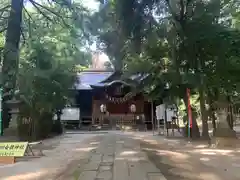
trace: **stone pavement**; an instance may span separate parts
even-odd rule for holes
[[[78,163],[77,162],[70,172],[66,173],[57,180],[69,179],[74,180],[166,180],[166,179],[155,165],[149,161],[147,155],[141,150],[140,146],[140,142],[129,137],[124,135],[111,133],[103,136],[102,140],[91,143],[99,146],[96,149],[92,150],[88,157],[80,159]]]

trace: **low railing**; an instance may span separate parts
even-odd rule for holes
[[[102,123],[104,119],[106,119],[108,120],[110,124],[123,125],[135,125],[139,123],[137,122],[145,123],[143,114],[119,114],[101,115],[97,114],[99,115],[93,115],[93,124],[101,124],[101,121]]]

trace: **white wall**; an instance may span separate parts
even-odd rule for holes
[[[80,118],[80,112],[79,108],[66,108],[62,110],[61,120],[65,121],[68,120],[74,120],[78,121]],[[58,119],[57,118],[56,114],[54,117],[54,120]]]

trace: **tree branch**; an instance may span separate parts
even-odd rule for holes
[[[34,6],[36,8],[42,12],[42,16],[43,14],[44,13],[40,10],[39,6],[40,7],[48,11],[57,17],[61,19],[62,23],[67,27],[69,27],[69,26],[65,21],[63,17],[56,12],[47,7],[42,5],[38,3],[33,0],[30,0],[30,1]],[[46,16],[45,13],[44,15]]]
[[[29,34],[28,34],[30,38],[31,36],[31,22],[35,22],[34,21],[32,17],[25,7],[24,5],[23,8],[23,9],[28,17],[27,19],[28,21],[28,28],[29,32],[28,30]]]
[[[182,21],[180,22],[184,21],[185,8],[184,4],[184,0],[180,0],[180,14],[179,21]]]
[[[5,11],[12,6],[8,5],[0,9],[1,12],[0,17],[5,13],[3,12],[7,12]]]
[[[32,17],[31,16],[25,7],[24,5],[23,7],[24,11],[25,11],[29,18],[29,19],[33,21]]]
[[[23,39],[23,44],[25,44],[26,40],[23,30],[22,26],[20,30],[21,34],[21,35]]]
[[[175,14],[170,4],[169,0],[165,0],[165,2],[166,2],[168,7],[171,14],[174,18],[175,21],[178,21],[179,20],[176,14],[176,12]]]
[[[7,27],[3,27],[5,28],[0,29],[0,34],[7,30]]]
[[[45,14],[36,4],[36,2],[32,0],[29,0],[39,13],[48,20],[51,21],[53,21],[50,17]]]
[[[58,0],[52,0],[52,2],[54,2],[60,5],[61,6],[66,6],[70,9],[72,9],[71,5],[71,1],[69,0],[61,0],[61,2],[58,2]],[[50,0],[48,0],[48,1],[49,1]]]
[[[188,7],[192,1],[193,0],[187,0],[186,7]]]

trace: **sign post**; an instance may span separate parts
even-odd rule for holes
[[[15,163],[15,157],[22,157],[24,156],[26,151],[28,147],[28,142],[3,142],[5,143],[0,143],[0,163],[9,164]]]
[[[0,157],[3,156],[7,156],[20,157],[24,156],[26,150],[28,146],[28,142],[2,142],[4,143],[0,143]]]

